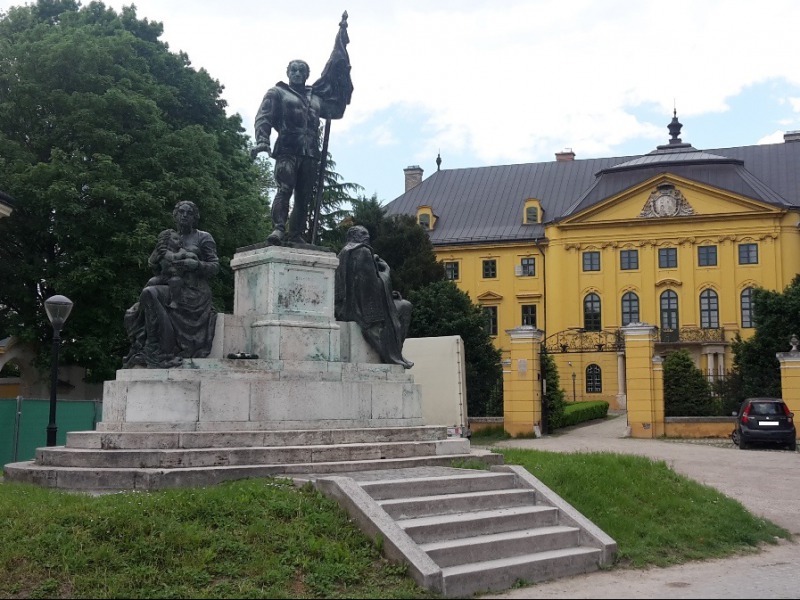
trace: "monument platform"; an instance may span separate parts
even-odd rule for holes
[[[165,369],[136,368],[119,370],[115,379],[104,384],[103,419],[94,431],[68,433],[66,446],[37,449],[35,460],[5,465],[5,479],[67,489],[84,490],[156,489],[179,486],[206,485],[232,479],[304,473],[331,473],[424,466],[451,466],[455,461],[478,458],[489,464],[502,463],[502,457],[486,451],[471,451],[468,439],[447,437],[447,425],[429,426],[424,422],[420,387],[402,366],[381,364],[377,353],[367,344],[355,323],[337,322],[334,317],[334,276],[338,260],[332,252],[268,245],[239,251],[230,262],[235,274],[234,315],[219,315],[212,356],[204,359],[185,359],[180,367]],[[258,358],[226,358],[230,355]]]

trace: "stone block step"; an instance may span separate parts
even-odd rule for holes
[[[168,469],[202,467],[273,464],[379,460],[419,456],[469,454],[469,441],[460,437],[426,442],[353,443],[333,445],[230,448],[100,450],[59,447],[38,448],[36,452],[36,463],[43,466],[113,468],[137,468]]]
[[[431,441],[447,439],[447,428],[438,426],[396,427],[310,430],[204,431],[140,431],[136,432],[86,431],[67,432],[66,447],[73,448],[115,450],[133,449],[232,448],[282,446],[327,445],[381,442],[402,442]]]
[[[589,572],[597,570],[601,552],[598,548],[575,547],[566,549],[546,551],[506,558],[464,564],[442,569],[444,595],[451,597],[464,597],[479,593],[509,589],[520,581],[530,584]]]
[[[430,477],[420,477],[401,479],[392,479],[360,482],[361,487],[375,500],[396,499],[420,496],[427,494],[434,495],[438,494],[463,493],[513,488],[516,484],[515,476],[511,473],[485,472],[476,470],[472,472],[465,470],[465,475]]]
[[[405,498],[381,500],[377,503],[391,516],[396,519],[460,513],[482,510],[498,509],[535,504],[536,498],[535,491],[531,489],[506,489],[459,493],[454,493]]]
[[[473,460],[483,460],[490,464],[502,464],[502,456],[481,450],[475,450],[466,454],[406,457],[393,459],[334,462],[223,466],[168,469],[128,468],[92,468],[72,466],[44,466],[32,461],[7,464],[4,468],[5,481],[30,483],[48,487],[75,490],[98,491],[137,490],[142,491],[181,487],[206,486],[239,479],[263,477],[283,477],[292,474],[332,474],[356,471],[426,467],[430,466],[451,467],[454,461]]]
[[[505,558],[538,552],[568,548],[580,545],[580,530],[575,527],[559,525],[555,526],[526,529],[421,544],[420,548],[424,551],[441,567],[448,567],[461,564],[485,561],[505,557]]]
[[[558,509],[548,506],[535,505],[460,513],[404,519],[397,519],[396,523],[418,544],[461,538],[471,537],[477,535],[556,525],[558,517]]]

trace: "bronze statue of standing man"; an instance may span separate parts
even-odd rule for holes
[[[342,118],[346,107],[350,103],[353,87],[350,77],[350,63],[346,47],[349,42],[347,31],[347,13],[345,12],[340,23],[333,50],[320,78],[311,86],[305,85],[310,73],[309,65],[304,60],[292,60],[287,67],[288,83],[279,82],[265,94],[255,119],[255,147],[252,151],[253,158],[263,151],[275,160],[274,174],[278,189],[273,202],[272,212],[273,230],[267,238],[268,244],[279,244],[287,238],[287,218],[288,222],[288,241],[292,243],[305,243],[309,209],[315,208],[314,222],[318,220],[318,205],[322,190],[324,161],[326,157],[330,120]],[[326,119],[324,140],[320,146],[320,118]],[[273,129],[278,131],[274,149],[270,146],[270,137]],[[288,216],[291,195],[294,195],[291,217]]]

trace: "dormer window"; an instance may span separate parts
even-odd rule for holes
[[[437,216],[432,212],[432,208],[429,206],[419,206],[417,209],[416,219],[418,224],[425,230],[431,230],[435,227]]]
[[[525,204],[523,218],[523,224],[537,224],[541,222],[541,207],[539,201],[535,199],[528,199]]]

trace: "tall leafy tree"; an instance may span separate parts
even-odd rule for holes
[[[330,247],[337,251],[345,244],[345,234],[339,225],[349,217],[351,203],[357,200],[357,194],[363,190],[362,186],[356,183],[342,181],[343,177],[335,171],[336,163],[329,152],[323,169],[323,192],[320,201],[319,221],[317,239],[317,245]],[[313,229],[314,209],[313,205],[309,212],[307,228],[310,233]]]
[[[735,380],[740,382],[739,393],[736,399],[740,401],[745,398],[763,396],[782,397],[781,387],[780,366],[775,354],[790,351],[790,339],[793,334],[800,336],[800,274],[781,292],[758,288],[753,291],[753,318],[755,330],[753,336],[746,341],[739,338],[733,343]]]
[[[64,361],[87,366],[90,381],[111,378],[128,346],[121,319],[149,277],[147,262],[158,231],[172,226],[171,210],[179,199],[195,200],[201,211],[200,228],[211,232],[217,242],[222,268],[215,282],[215,303],[220,311],[232,305],[232,274],[228,264],[236,248],[264,239],[266,232],[263,172],[251,161],[239,115],[226,116],[221,84],[203,70],[193,69],[187,54],[171,52],[161,38],[162,24],[138,18],[133,5],[118,13],[97,1],[83,7],[73,0],[43,0],[0,13],[0,182],[19,201],[13,215],[0,223],[0,332],[46,348],[51,332],[42,306],[45,299],[56,292],[70,297],[76,304],[65,331]]]
[[[492,403],[493,396],[502,383],[501,352],[494,346],[486,328],[486,315],[480,307],[472,303],[468,295],[457,288],[453,281],[441,280],[410,292],[408,298],[413,305],[410,337],[428,337],[458,335],[464,340],[468,412],[469,416],[502,416],[502,403]]]

